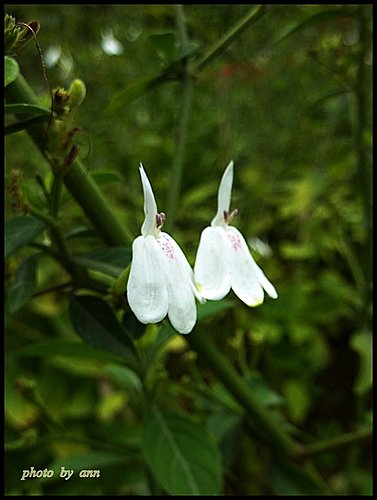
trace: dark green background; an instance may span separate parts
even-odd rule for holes
[[[234,222],[248,240],[258,237],[271,248],[266,255],[253,254],[280,295],[253,310],[238,301],[230,310],[199,322],[193,334],[207,331],[245,377],[257,372],[265,385],[265,397],[280,394],[278,407],[303,442],[313,442],[362,428],[370,422],[371,352],[370,302],[371,82],[371,5],[271,5],[267,13],[200,73],[195,78],[189,118],[182,185],[172,233],[193,265],[200,232],[216,213],[216,193],[223,170],[231,158],[236,163],[232,206],[240,211]],[[142,161],[154,188],[159,211],[166,211],[182,104],[182,83],[169,81],[111,113],[106,112],[113,96],[136,82],[153,77],[167,64],[152,35],[177,33],[173,5],[8,5],[6,12],[23,21],[38,20],[41,26],[38,38],[51,88],[69,87],[74,78],[82,78],[88,91],[75,121],[84,133],[77,134],[81,157],[90,172],[114,172],[119,180],[100,186],[132,238],[138,236],[143,219],[142,194],[137,165]],[[6,319],[9,386],[6,402],[7,441],[14,442],[28,434],[37,436],[32,446],[23,445],[8,452],[7,494],[80,494],[81,481],[35,485],[19,481],[20,470],[28,467],[43,468],[74,453],[89,451],[90,445],[45,438],[51,431],[45,412],[50,412],[58,422],[86,439],[133,442],[140,431],[140,415],[130,382],[122,384],[120,376],[109,377],[107,364],[64,357],[13,358],[12,350],[44,339],[71,340],[77,338],[68,319],[65,293],[40,296]],[[225,494],[279,494],[294,475],[268,469],[272,457],[241,427],[229,438],[224,483]],[[168,407],[178,408],[198,419],[215,417],[216,411],[199,397],[203,376],[212,389],[217,385],[204,366],[188,358],[183,343],[178,342],[160,359],[159,375],[164,380],[161,398]],[[316,457],[316,466],[335,494],[370,494],[370,453],[367,445],[358,444],[345,450],[327,452]],[[250,9],[248,5],[184,5],[188,34],[200,55]],[[6,137],[6,189],[12,168],[22,170],[24,191],[37,203],[41,197],[34,175],[48,176],[49,168],[28,137],[21,133]],[[148,492],[144,468],[136,460],[126,471],[119,464],[109,468],[108,477],[85,483],[87,494],[141,494]],[[24,75],[45,106],[50,104],[35,45],[31,41],[17,58]],[[47,258],[38,268],[38,291],[65,281],[64,271]],[[66,195],[62,224],[67,232],[88,224],[78,206]],[[122,55],[106,55],[101,46],[102,35],[110,29],[123,48]],[[24,249],[7,260],[8,287],[30,250]],[[91,251],[104,246],[98,238],[71,240],[71,251]],[[45,409],[41,411],[22,388],[25,377],[38,386]],[[7,220],[17,216],[8,188],[5,198]],[[53,49],[62,55],[54,65],[48,64]],[[193,369],[198,377],[192,386]]]

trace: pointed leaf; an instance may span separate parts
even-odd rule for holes
[[[313,25],[331,20],[335,18],[342,17],[349,15],[349,11],[343,8],[336,9],[328,10],[319,12],[311,16],[290,30],[280,38],[275,42],[278,43],[295,34]]]
[[[203,304],[198,304],[198,320],[202,320],[204,318],[211,317],[215,316],[224,311],[228,309],[236,306],[236,302],[230,300],[224,299],[220,301],[208,301]]]
[[[198,42],[192,41],[188,41],[185,46],[179,48],[179,50],[178,57],[184,59],[182,58],[190,57],[197,53],[200,46]]]
[[[358,373],[354,382],[353,388],[354,394],[362,395],[368,392],[372,386],[372,334],[367,330],[363,330],[354,334],[353,335],[350,340],[350,345],[354,351],[356,351],[359,357],[359,366]]]
[[[294,495],[302,495],[313,496],[322,495],[325,493],[323,484],[320,480],[305,468],[289,462],[278,462],[276,461],[271,464],[268,475],[269,477],[269,483],[275,495],[283,495],[287,496]]]
[[[17,104],[5,104],[4,108],[5,114],[18,114],[39,115],[44,115],[49,117],[51,114],[51,110],[42,106],[25,103],[21,103]]]
[[[97,250],[88,254],[79,255],[74,257],[75,261],[84,267],[100,271],[111,276],[116,277],[120,276],[121,274],[131,261],[131,249],[120,246],[116,247],[106,248]]]
[[[167,81],[165,75],[160,75],[149,78],[145,80],[134,83],[124,89],[114,96],[110,103],[108,107],[108,112],[113,113],[126,106],[138,98],[145,93],[152,89],[157,87],[161,84]]]
[[[175,58],[176,54],[176,37],[175,33],[170,32],[172,33],[153,34],[148,37],[148,39],[151,43],[157,50],[159,54],[164,60],[171,61]]]
[[[10,312],[13,313],[29,302],[37,284],[37,260],[40,254],[35,254],[25,260],[21,265],[16,274],[15,280],[8,290],[8,303]]]
[[[5,66],[4,69],[5,73],[4,78],[5,76],[4,84],[5,82],[5,87],[17,79],[19,72],[19,66],[16,60],[11,57],[7,56],[5,56],[4,61]]]
[[[46,227],[44,223],[38,219],[29,215],[27,215],[22,217],[16,218],[6,223],[5,228],[5,257],[7,257],[17,250],[30,242],[40,234]]]
[[[49,117],[45,115],[41,115],[32,118],[14,123],[5,127],[5,135],[8,135],[19,132],[26,129],[41,123],[46,122],[49,118]]]
[[[77,358],[90,359],[107,362],[118,363],[122,361],[121,355],[116,355],[104,350],[92,347],[79,341],[77,342],[63,342],[60,340],[50,340],[48,341],[43,341],[30,345],[23,346],[14,350],[11,354],[15,356],[26,357],[46,357],[50,358],[54,356],[65,356],[71,358]]]
[[[70,314],[72,323],[79,336],[86,342],[92,346],[98,348],[123,356],[128,361],[135,361],[136,352],[132,342],[119,322],[108,304],[98,297],[86,295],[72,296],[70,303]]]
[[[211,435],[200,425],[190,420],[186,417],[172,412],[162,412],[155,408],[148,416],[143,425],[143,436],[142,451],[156,479],[167,492],[172,495],[219,495],[221,491],[222,478],[221,455],[217,445]]]
[[[98,185],[103,185],[121,181],[122,177],[116,172],[104,171],[95,171],[97,172],[92,172],[90,175],[93,179]]]

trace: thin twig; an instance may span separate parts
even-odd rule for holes
[[[338,450],[356,443],[372,438],[372,428],[362,430],[356,431],[331,438],[311,444],[305,446],[298,450],[297,455],[298,458],[308,457],[322,453],[332,450]]]
[[[221,53],[248,28],[264,15],[267,10],[267,5],[261,5],[254,7],[242,18],[233,26],[218,40],[209,48],[199,60],[193,63],[191,70],[192,75],[199,72]]]
[[[72,288],[74,285],[73,281],[68,281],[70,282],[62,283],[62,284],[51,287],[32,294],[32,298],[36,298],[45,295],[49,293],[57,292],[65,289],[66,288]]]

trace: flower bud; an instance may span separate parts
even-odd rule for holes
[[[73,111],[77,109],[83,101],[86,95],[86,89],[85,85],[83,81],[79,79],[75,79],[71,85],[71,86],[69,90],[70,102],[70,107],[71,111]]]

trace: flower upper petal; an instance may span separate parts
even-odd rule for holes
[[[152,188],[146,173],[141,163],[139,168],[143,190],[144,196],[144,207],[145,219],[142,226],[141,231],[142,236],[152,235],[158,236],[158,231],[156,223],[157,207]]]
[[[226,296],[230,289],[231,283],[227,258],[227,239],[224,227],[207,227],[202,232],[197,252],[194,270],[195,281],[197,282],[200,292],[205,298],[212,300],[219,300]]]
[[[190,333],[194,327],[197,318],[197,314],[192,279],[192,270],[184,254],[178,245],[172,237],[166,233],[162,232],[157,240],[164,257],[165,263],[164,268],[168,294],[168,316],[172,325],[179,333],[184,334]]]
[[[168,311],[168,296],[164,269],[165,261],[162,256],[157,240],[154,236],[140,236],[134,240],[132,249],[133,254],[129,278],[127,288],[127,296],[130,307],[140,322],[145,323],[155,323],[161,321],[166,315]]]
[[[256,270],[256,265],[243,236],[235,227],[227,227],[225,230],[228,241],[228,258],[231,276],[231,285],[234,292],[243,302],[250,306],[255,306],[261,304],[264,298],[263,289],[259,281],[259,277]]]
[[[229,212],[231,200],[231,195],[233,180],[233,168],[234,164],[233,160],[231,160],[225,170],[221,180],[218,192],[218,209],[217,213],[215,217],[211,223],[212,226],[225,225],[224,215],[224,211]]]

